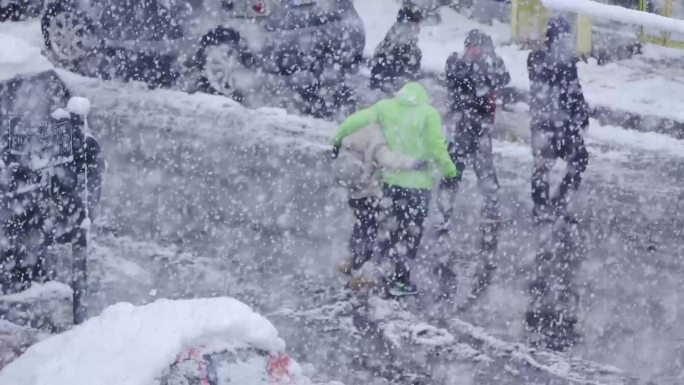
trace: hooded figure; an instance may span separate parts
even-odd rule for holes
[[[484,199],[483,218],[489,221],[496,221],[500,219],[499,207],[497,194],[499,185],[494,166],[491,139],[491,127],[494,122],[497,91],[510,82],[510,76],[501,58],[496,55],[491,37],[476,29],[469,32],[465,42],[464,53],[460,56],[455,52],[448,58],[445,70],[447,83],[449,115],[454,118],[455,124],[454,136],[449,143],[449,152],[460,174],[464,171],[466,164],[471,163],[478,178],[479,185]],[[442,186],[445,194],[444,199],[440,199],[440,206],[445,216],[444,230],[447,230],[451,210],[450,203],[452,193],[458,189],[458,178],[453,186]]]
[[[344,138],[371,124],[378,124],[382,129],[389,149],[394,152],[426,163],[426,168],[415,170],[386,170],[382,172],[383,191],[384,197],[392,201],[387,214],[394,225],[390,230],[389,238],[380,247],[381,256],[391,258],[395,263],[395,273],[388,279],[390,293],[398,295],[415,294],[416,288],[410,281],[409,266],[407,261],[415,258],[422,235],[424,221],[427,216],[430,192],[433,186],[433,167],[436,166],[443,178],[456,178],[457,171],[447,152],[446,141],[441,129],[441,119],[437,110],[429,104],[428,94],[419,83],[412,82],[405,85],[394,98],[382,100],[368,108],[354,113],[341,124],[339,131],[333,140],[334,148],[339,149]]]
[[[455,129],[449,144],[449,153],[460,175],[450,183],[442,183],[438,197],[438,204],[444,219],[438,230],[441,234],[450,231],[450,222],[453,212],[453,199],[459,188],[460,177],[468,164],[472,165],[477,177],[484,204],[481,211],[482,221],[479,226],[481,231],[480,254],[480,261],[471,294],[473,300],[477,298],[488,285],[495,266],[494,261],[498,246],[498,232],[501,216],[498,196],[499,184],[495,168],[492,148],[491,129],[494,122],[497,92],[510,82],[510,76],[501,58],[496,55],[493,42],[490,36],[474,28],[466,38],[463,54],[454,53],[448,58],[445,69],[448,95],[448,113],[454,119]]]
[[[404,83],[400,80],[415,80],[419,74],[422,57],[422,52],[418,46],[418,36],[420,32],[420,23],[422,19],[422,14],[420,10],[409,7],[404,7],[399,11],[396,22],[376,49],[371,62],[371,73],[370,88],[375,89],[380,89],[388,93],[396,92],[396,85]]]
[[[566,207],[571,193],[578,189],[581,181],[581,175],[586,169],[588,162],[588,153],[580,132],[589,126],[588,106],[585,101],[577,70],[577,60],[574,55],[573,35],[571,25],[563,17],[554,17],[549,22],[546,33],[545,45],[540,49],[531,52],[528,58],[528,70],[531,87],[530,112],[532,119],[531,125],[534,162],[534,169],[532,177],[532,197],[534,204],[533,218],[538,221],[551,220],[553,214],[566,216]],[[549,173],[558,157],[567,162],[567,172],[554,196],[549,195]]]
[[[359,288],[374,283],[373,278],[362,272],[361,268],[372,256],[378,228],[378,219],[380,211],[380,200],[382,196],[382,173],[394,170],[419,170],[426,167],[426,162],[409,157],[390,150],[381,127],[375,123],[348,135],[342,142],[342,148],[340,154],[340,183],[349,189],[349,205],[353,210],[355,221],[349,244],[351,258],[343,260],[338,269],[344,274],[351,275],[350,287]]]

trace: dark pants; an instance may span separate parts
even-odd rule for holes
[[[458,173],[456,186],[451,187],[455,190],[457,190],[467,164],[471,164],[478,180],[478,185],[482,195],[484,203],[481,213],[484,218],[500,218],[500,211],[498,197],[499,184],[494,164],[493,157],[491,134],[487,128],[481,126],[484,124],[475,122],[468,127],[458,127],[454,141],[450,142],[448,148],[450,156],[456,166]]]
[[[388,258],[395,262],[395,272],[392,279],[401,282],[408,283],[410,279],[410,266],[408,261],[415,259],[423,233],[424,222],[428,213],[430,194],[430,190],[405,188],[386,185],[383,188],[384,196],[389,202],[386,219],[389,231],[389,239],[385,240],[381,246],[381,254],[383,258]]]
[[[349,204],[354,213],[355,221],[349,245],[353,258],[353,269],[358,269],[368,260],[372,257],[373,250],[378,230],[379,202],[379,198],[369,197],[360,199],[350,199]]]
[[[532,126],[532,136],[531,140],[534,163],[532,178],[532,198],[535,208],[535,212],[545,211],[553,208],[564,210],[571,196],[580,186],[582,174],[587,168],[589,155],[582,137],[578,131],[562,127],[553,127],[551,123],[539,123]],[[558,157],[567,162],[567,169],[558,189],[552,198],[550,194],[549,175]]]

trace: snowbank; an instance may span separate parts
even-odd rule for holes
[[[53,65],[45,57],[41,55],[40,48],[30,45],[24,40],[8,35],[0,33],[0,63],[0,81],[8,80],[18,75],[30,75],[54,69]]]
[[[104,385],[150,385],[175,359],[177,355],[185,349],[204,344],[220,349],[250,346],[272,352],[284,351],[285,344],[269,321],[252,311],[247,305],[229,297],[191,300],[161,300],[139,308],[127,303],[116,304],[106,309],[102,314],[71,330],[38,343],[27,350],[25,354],[5,368],[0,374],[0,385],[66,385],[81,384]]]
[[[650,132],[645,133],[613,126],[602,126],[593,120],[591,127],[587,132],[587,138],[598,143],[616,145],[620,148],[629,152],[645,152],[654,153],[660,156],[684,159],[684,140],[676,139],[666,135]]]
[[[626,8],[619,6],[598,3],[590,0],[542,0],[543,4],[550,9],[563,12],[569,12],[583,15],[598,19],[606,19],[627,24],[638,25],[657,30],[679,33],[684,33],[684,20],[680,20]]]

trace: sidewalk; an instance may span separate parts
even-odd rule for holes
[[[638,130],[664,133],[684,139],[684,51],[649,45],[643,47],[643,53],[632,58],[599,66],[593,58],[588,63],[580,62],[579,71],[586,98],[592,109],[592,115],[601,122]],[[422,27],[419,45],[423,52],[422,66],[425,71],[441,74],[448,56],[454,51],[462,51],[465,37],[471,29],[477,28],[491,35],[497,47],[497,53],[503,58],[512,76],[511,86],[525,96],[530,90],[526,62],[529,51],[511,43],[511,26],[495,20],[492,26],[480,24],[448,8],[441,8],[442,21],[439,25]],[[399,9],[397,0],[356,0],[355,4],[365,24],[367,37],[365,54],[370,57],[373,51],[393,22]]]

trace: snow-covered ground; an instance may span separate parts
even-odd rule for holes
[[[347,237],[352,221],[343,190],[334,186],[327,142],[337,127],[333,123],[292,115],[276,108],[247,109],[224,97],[208,95],[191,95],[169,90],[149,90],[142,84],[91,79],[59,71],[74,93],[92,100],[90,126],[102,144],[109,165],[100,218],[95,229],[89,261],[91,270],[89,305],[93,316],[109,305],[122,301],[143,304],[162,298],[182,298],[219,295],[235,297],[271,318],[299,361],[313,364],[324,377],[343,380],[350,385],[384,383],[359,363],[378,350],[374,342],[359,333],[352,321],[332,330],[323,320],[336,317],[339,309],[326,307],[344,283],[332,267],[346,252]],[[580,307],[581,331],[586,338],[571,354],[610,363],[658,384],[681,384],[684,380],[684,330],[679,321],[684,306],[682,273],[684,205],[681,181],[684,176],[684,142],[660,135],[634,132],[617,127],[601,127],[593,120],[586,137],[592,155],[580,197],[581,228],[585,259],[578,277],[582,301]],[[530,221],[529,176],[532,168],[525,109],[500,114],[495,151],[506,215],[517,220],[503,233],[496,282],[482,302],[461,317],[504,339],[523,340],[522,321],[528,302],[526,286],[534,270],[537,237]],[[419,287],[431,288],[430,270],[436,258],[447,254],[467,263],[476,249],[479,197],[472,172],[468,172],[458,200],[457,224],[449,249],[439,246],[432,231],[427,233],[419,261]],[[427,65],[440,70],[449,51],[462,48],[462,41],[472,22],[445,9],[442,27],[426,27],[423,32]],[[544,377],[520,379],[510,366],[495,367],[467,362],[444,366],[454,383],[549,384]],[[517,84],[525,83],[524,52],[510,46],[500,48]],[[456,314],[454,309],[428,298],[415,312],[424,320],[446,315],[439,323]],[[1,24],[0,33],[26,36],[30,43],[40,32],[17,23],[19,30]],[[490,27],[496,43],[506,42],[504,25]],[[369,44],[382,38],[386,23],[369,33]],[[289,312],[286,318],[282,309],[312,308],[331,312]],[[378,8],[372,17],[386,21],[390,14]],[[358,3],[378,7],[386,0]],[[431,367],[418,356],[412,364]],[[514,54],[523,66],[509,62]],[[67,271],[68,261],[59,261]]]
[[[101,140],[111,166],[105,190],[102,224],[110,235],[96,237],[93,267],[97,278],[92,299],[94,310],[114,301],[148,301],[154,298],[220,294],[238,297],[268,314],[283,308],[298,308],[327,303],[325,293],[343,284],[333,271],[334,262],[344,255],[347,233],[352,223],[343,191],[333,186],[326,145],[336,126],[332,123],[291,115],[277,109],[248,110],[220,96],[190,95],[168,90],[151,91],[140,85],[101,81],[63,73],[65,80],[76,92],[93,100],[91,127]],[[682,217],[680,177],[684,174],[683,142],[662,135],[638,133],[615,127],[601,127],[593,120],[587,138],[592,156],[583,189],[581,211],[585,219],[586,259],[579,279],[583,295],[581,327],[587,341],[576,349],[584,356],[615,364],[644,377],[678,376],[682,367],[665,358],[682,354],[682,344],[671,342],[673,334],[684,336],[684,330],[677,325],[676,310],[684,305],[676,294],[684,288],[676,273],[680,267]],[[465,318],[506,338],[522,339],[522,315],[528,303],[525,286],[531,274],[536,240],[529,218],[529,176],[532,158],[525,140],[525,112],[502,114],[502,121],[521,141],[509,142],[504,134],[494,143],[507,215],[518,219],[517,224],[503,235],[499,277],[489,296]],[[332,378],[342,379],[353,363],[355,346],[365,343],[352,334],[315,328],[316,323],[303,314],[294,320],[273,319],[301,361],[313,363]],[[465,258],[473,253],[478,238],[474,226],[480,199],[470,172],[459,201],[458,226],[452,252]],[[433,249],[434,234],[427,234],[421,264],[426,270],[418,284],[429,287],[429,267],[440,249]],[[159,251],[156,243],[172,245],[169,251]],[[428,303],[424,315],[434,314]],[[310,327],[302,335],[301,322]]]

